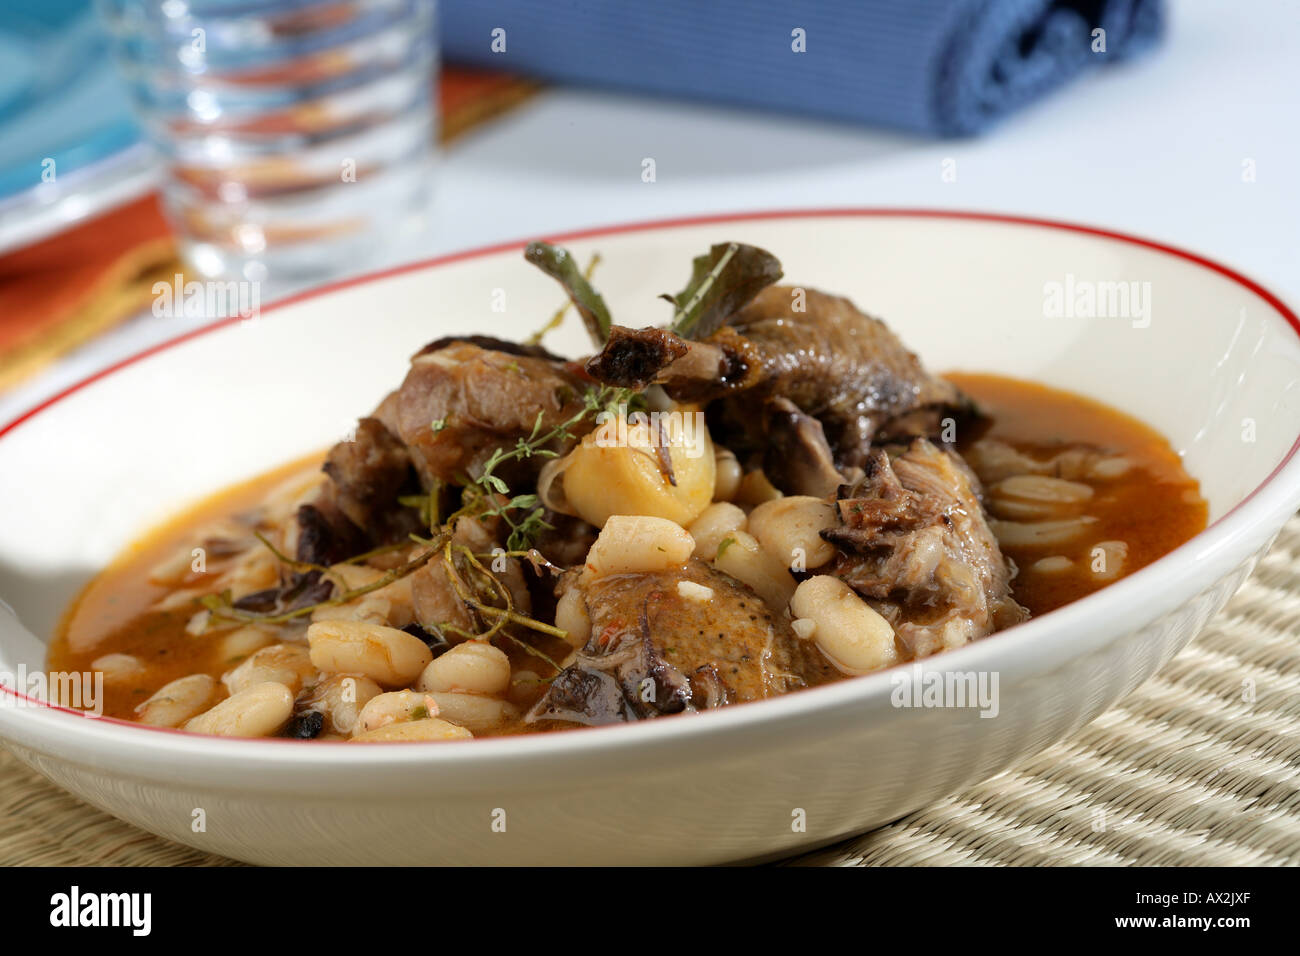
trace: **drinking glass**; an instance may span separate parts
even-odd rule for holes
[[[97,0],[147,134],[165,162],[164,205],[179,235],[183,259],[203,278],[252,280],[303,280],[360,266],[421,225],[431,188],[435,130],[434,77],[436,59],[434,0]]]

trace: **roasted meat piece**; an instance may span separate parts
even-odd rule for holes
[[[901,649],[913,660],[959,646],[1026,619],[1028,612],[1011,597],[1010,583],[1014,572],[989,528],[981,503],[978,480],[958,455],[919,437],[893,458],[883,449],[876,449],[867,460],[862,479],[841,489],[837,501],[839,525],[821,532],[841,552],[829,569],[875,606],[892,624]]]
[[[415,621],[428,632],[443,635],[453,628],[461,632],[475,633],[486,626],[475,611],[465,602],[449,576],[443,559],[435,558],[409,576]],[[467,516],[457,519],[452,535],[452,548],[464,547],[477,554],[489,554],[500,545],[504,536],[498,519],[484,520]],[[521,562],[514,558],[501,558],[494,573],[499,583],[509,590],[513,607],[526,615],[531,609],[531,601]],[[497,594],[479,595],[491,605],[500,606],[504,603]],[[475,579],[473,573],[467,568],[457,568],[462,581]]]
[[[437,339],[416,353],[403,384],[383,400],[373,414],[360,420],[352,435],[332,448],[323,467],[330,480],[299,516],[298,559],[312,563],[333,563],[375,546],[402,539],[418,528],[415,510],[398,505],[399,495],[433,487],[436,480],[451,484],[479,475],[487,458],[498,448],[511,448],[537,426],[540,412],[542,431],[569,420],[583,407],[583,384],[566,369],[562,360],[540,348],[479,336]],[[507,463],[497,473],[511,486],[531,486],[545,458],[537,456]],[[573,438],[553,443],[552,451],[565,452],[590,424],[588,420],[573,427]]]
[[[773,614],[756,594],[745,585],[693,558],[683,568],[660,572],[595,576],[571,571],[561,586],[581,588],[592,626],[590,639],[528,714],[528,722],[551,721],[584,724],[605,724],[700,710],[768,697],[835,678],[836,671],[814,646],[797,638],[786,620]]]
[[[509,448],[532,433],[540,415],[543,432],[571,419],[583,408],[584,384],[565,369],[563,361],[540,348],[507,343],[479,336],[471,339],[445,339],[429,344],[412,358],[411,368],[399,389],[383,403],[375,415],[404,443],[424,486],[429,487],[435,479],[455,483],[465,476],[477,477],[489,456],[498,448]],[[522,486],[534,482],[545,458],[533,457],[508,463],[498,475],[509,484]],[[551,451],[566,452],[573,442],[557,442]],[[580,438],[581,427],[573,433]]]
[[[765,417],[761,425],[765,441],[762,457],[764,474],[777,487],[789,495],[805,495],[824,498],[830,497],[847,478],[838,468],[821,423],[814,417],[801,411],[794,403],[783,397],[769,398],[764,407]]]
[[[615,330],[605,348],[587,363],[587,372],[598,380],[637,388],[655,382],[681,401],[719,401],[713,411],[726,431],[739,435],[739,444],[762,450],[769,443],[766,426],[774,417],[764,407],[779,396],[819,423],[838,469],[844,473],[863,466],[873,442],[938,434],[944,417],[965,418],[973,412],[971,404],[952,384],[929,374],[884,323],[859,311],[848,299],[784,285],[765,288],[725,326],[701,342],[687,341],[661,329]]]
[[[411,460],[404,444],[376,418],[367,417],[360,419],[350,440],[339,442],[330,451],[323,467],[333,486],[333,499],[342,513],[359,528],[369,529],[382,520],[412,476]]]

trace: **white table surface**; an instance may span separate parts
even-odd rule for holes
[[[1242,270],[1293,303],[1300,303],[1300,4],[1296,0],[1170,0],[1173,17],[1168,41],[1155,55],[1092,75],[974,140],[943,142],[765,113],[580,90],[549,90],[503,118],[457,141],[442,159],[429,231],[371,269],[495,242],[621,222],[712,213],[800,207],[917,206],[1004,212],[1073,220],[1139,234],[1200,252]],[[93,341],[17,389],[0,396],[0,424],[96,370],[202,322],[144,315]],[[657,181],[641,182],[642,158],[656,159]],[[956,182],[945,182],[940,171],[946,159],[956,160]],[[1254,160],[1256,181],[1242,181],[1245,160]]]

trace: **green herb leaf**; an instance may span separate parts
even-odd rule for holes
[[[507,549],[511,551],[527,551],[534,546],[538,538],[544,531],[553,530],[554,526],[544,520],[545,509],[541,507],[535,507],[512,530],[507,540]]]
[[[572,303],[566,299],[565,303],[556,311],[544,326],[530,335],[524,342],[528,345],[540,345],[547,334],[560,326],[568,309]],[[601,260],[599,252],[592,256],[584,273],[585,279],[590,283],[595,270]],[[565,403],[562,399],[561,404]]]
[[[525,259],[561,283],[580,315],[597,349],[602,348],[607,340],[612,322],[610,314],[603,299],[588,282],[571,253],[565,249],[542,242],[532,242],[525,249]]]
[[[568,419],[544,430],[545,416],[539,412],[528,439],[518,439],[511,448],[497,447],[482,465],[480,476],[473,479],[465,478],[461,509],[445,521],[448,528],[454,523],[453,518],[462,514],[473,514],[480,518],[499,516],[510,529],[506,548],[511,551],[528,551],[542,533],[553,528],[544,518],[545,511],[536,494],[515,495],[504,502],[492,499],[493,495],[509,496],[511,492],[506,482],[494,472],[504,462],[521,460],[536,456],[550,458],[557,457],[557,452],[545,447],[555,441],[575,438],[572,429],[585,419],[612,405],[631,402],[634,397],[630,390],[603,386],[588,388],[582,397],[582,407]]]
[[[423,525],[429,529],[431,533],[436,534],[442,523],[440,508],[440,500],[445,484],[442,480],[434,478],[431,484],[429,492],[425,494],[398,496],[397,503],[402,506],[417,509]]]
[[[675,296],[661,296],[677,306],[670,328],[673,332],[687,338],[702,339],[716,331],[726,319],[748,303],[763,289],[779,280],[783,274],[780,262],[766,250],[745,244],[732,242],[713,245],[708,254],[694,258],[691,279],[683,290]]]

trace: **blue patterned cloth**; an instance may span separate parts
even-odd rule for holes
[[[1161,0],[755,0],[440,0],[443,52],[448,59],[581,84],[628,89],[846,119],[940,136],[971,135],[1094,66],[1145,52],[1161,37],[1165,15]]]

